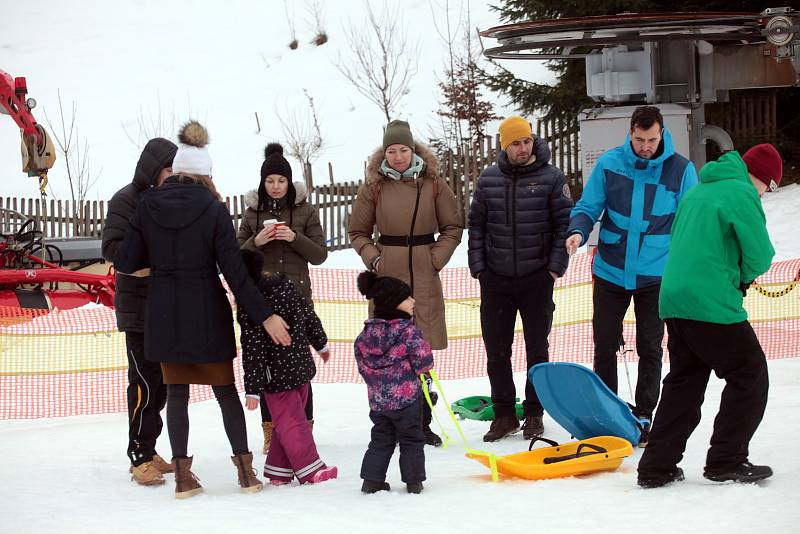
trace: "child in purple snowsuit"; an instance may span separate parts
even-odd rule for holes
[[[361,466],[362,492],[371,493],[390,490],[390,486],[385,480],[389,462],[398,442],[400,449],[399,463],[402,481],[406,484],[408,493],[421,493],[425,479],[424,436],[421,417],[421,404],[424,400],[419,376],[434,367],[431,348],[413,322],[414,303],[409,286],[400,280],[392,277],[378,277],[375,273],[367,271],[358,276],[358,290],[374,303],[374,317],[367,320],[364,329],[355,342],[355,358],[360,373],[367,385],[370,408],[370,418],[373,423],[370,442]]]
[[[263,275],[263,254],[243,248],[241,254],[251,276],[269,304],[287,322],[292,339],[289,347],[275,344],[260,325],[253,323],[241,308],[236,312],[240,327],[247,409],[254,410],[259,406],[259,395],[263,396],[273,417],[273,433],[272,442],[265,462],[264,475],[274,485],[287,484],[296,476],[300,483],[317,483],[336,477],[338,473],[336,466],[326,466],[320,458],[305,413],[310,381],[316,373],[316,367],[308,345],[312,345],[325,362],[329,356],[327,338],[320,320],[307,300],[302,297],[292,282],[282,273]]]

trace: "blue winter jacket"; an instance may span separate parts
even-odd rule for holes
[[[665,267],[669,249],[671,228],[679,202],[687,191],[698,182],[694,164],[675,152],[670,132],[665,128],[663,134],[663,151],[659,156],[649,160],[638,157],[634,152],[628,134],[624,144],[606,152],[598,159],[581,197],[572,211],[568,235],[579,233],[584,244],[597,219],[603,214],[600,231],[598,249],[593,264],[593,275],[629,290],[659,283]]]
[[[573,203],[562,171],[549,163],[551,152],[546,142],[537,137],[534,141],[533,152],[536,161],[520,166],[512,166],[505,151],[499,152],[497,164],[486,168],[480,176],[472,200],[468,220],[468,264],[473,278],[486,269],[495,274],[508,277],[526,276],[545,268],[559,276],[563,275],[568,264],[565,242]]]

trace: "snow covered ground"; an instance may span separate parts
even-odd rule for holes
[[[529,532],[656,533],[797,533],[800,529],[800,464],[794,450],[793,433],[800,425],[800,358],[769,361],[771,383],[769,404],[763,421],[751,444],[751,460],[772,466],[776,475],[758,485],[712,484],[701,477],[706,450],[723,383],[712,377],[701,423],[689,441],[683,463],[687,480],[658,490],[640,490],[635,482],[640,449],[615,472],[577,478],[531,482],[511,479],[492,484],[488,469],[465,456],[455,440],[447,450],[426,448],[428,480],[422,496],[406,495],[394,458],[388,477],[393,492],[370,496],[360,495],[359,468],[370,430],[365,386],[358,384],[315,385],[316,439],[323,460],[340,467],[340,479],[317,486],[268,488],[256,495],[240,495],[217,405],[212,401],[191,405],[190,450],[206,493],[186,501],[175,501],[170,476],[165,487],[142,488],[129,481],[125,453],[127,430],[125,414],[74,417],[61,419],[0,421],[0,533],[168,532],[173,533],[233,532],[240,531],[356,533],[434,531],[445,533]],[[800,186],[794,184],[763,199],[778,259],[800,258],[800,245],[793,232],[795,208],[800,204]],[[518,436],[492,444],[481,443],[488,424],[465,420],[463,427],[472,446],[502,455],[526,450],[527,444]],[[473,394],[489,394],[487,378],[443,382],[449,402]],[[261,466],[259,415],[248,412],[249,441]],[[325,267],[358,268],[358,258],[352,250],[334,253]],[[571,437],[547,416],[545,436],[563,443]],[[170,456],[166,430],[159,442],[160,453]],[[463,245],[450,265],[466,265]],[[620,393],[628,396],[624,368],[620,366]],[[524,375],[515,376],[519,392],[524,382]],[[444,425],[455,438],[453,426]]]
[[[426,447],[427,483],[422,496],[408,495],[400,480],[396,457],[388,470],[392,493],[365,496],[360,493],[359,467],[370,431],[365,385],[315,385],[316,423],[314,433],[323,460],[339,466],[340,478],[317,486],[268,487],[258,495],[240,495],[217,405],[212,401],[191,405],[190,452],[195,455],[194,469],[206,492],[186,501],[174,500],[170,474],[166,486],[142,488],[129,481],[125,453],[127,430],[125,414],[33,421],[1,421],[0,429],[0,533],[167,532],[293,532],[325,533],[425,532],[458,533],[517,532],[606,533],[631,532],[662,533],[796,533],[800,519],[800,467],[790,440],[800,421],[800,358],[770,361],[771,389],[767,413],[751,445],[751,459],[771,465],[776,475],[759,485],[715,485],[700,476],[722,383],[712,378],[701,423],[690,440],[683,464],[687,480],[658,490],[642,490],[636,486],[636,465],[641,454],[639,449],[615,472],[576,478],[541,481],[507,480],[491,483],[488,469],[464,456],[455,442],[446,450]],[[528,448],[520,435],[490,445],[480,442],[488,423],[465,421],[463,427],[473,447],[506,455]],[[450,381],[444,384],[449,401],[477,393],[488,393],[488,379]],[[257,412],[247,413],[250,446],[257,452],[261,438]],[[546,436],[564,443],[570,436],[546,416]],[[158,443],[161,453],[170,454],[166,431]],[[620,372],[620,388],[626,390],[624,372]],[[524,379],[520,373],[515,381],[520,388]],[[256,463],[261,464],[264,456],[256,452]]]

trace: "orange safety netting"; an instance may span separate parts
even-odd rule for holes
[[[101,306],[88,306],[77,309],[51,312],[0,307],[0,419],[51,417],[126,411],[127,366],[124,334],[117,332],[113,309]],[[326,365],[319,362],[315,383],[360,382],[353,355],[353,341],[360,331],[367,314],[367,304],[356,288],[357,270],[316,268],[311,270],[316,310],[321,317],[331,342],[332,358]],[[752,324],[769,359],[800,356],[800,289],[796,288],[800,264],[798,259],[775,263],[748,293],[745,303]],[[435,353],[437,373],[442,380],[486,376],[486,358],[480,330],[478,282],[471,278],[467,268],[452,268],[441,271],[446,307],[449,348]],[[593,360],[591,258],[587,253],[572,257],[569,271],[556,283],[554,297],[556,307],[550,339],[551,360],[591,364]],[[514,339],[513,366],[515,372],[525,369],[524,343],[519,318]],[[624,335],[630,360],[635,361],[635,326],[632,305],[625,320]],[[192,386],[192,401],[214,398],[209,386]],[[242,371],[238,358],[235,364],[237,384],[242,389]]]

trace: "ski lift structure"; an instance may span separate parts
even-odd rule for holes
[[[734,148],[730,135],[721,128],[705,123],[705,104],[728,101],[731,90],[800,86],[800,13],[788,7],[767,8],[760,13],[718,12],[636,14],[541,20],[497,26],[478,33],[483,40],[496,40],[496,46],[483,48],[486,57],[501,61],[572,59],[585,61],[587,94],[599,105],[595,108],[583,110],[579,116],[583,180],[587,180],[598,156],[617,145],[629,130],[629,119],[635,105],[650,104],[659,106],[675,142],[676,150],[688,156],[699,169],[706,161],[705,143],[710,139],[724,151]]]

